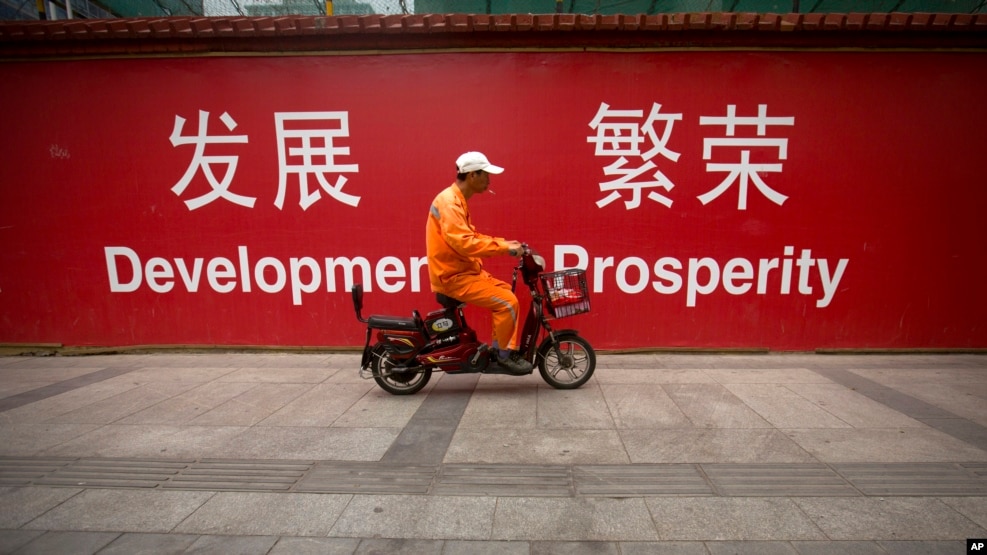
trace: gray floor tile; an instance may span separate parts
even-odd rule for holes
[[[356,555],[441,555],[444,544],[442,540],[390,539],[363,539],[356,550]]]
[[[221,492],[213,496],[175,528],[176,532],[196,534],[296,536],[326,536],[352,497],[347,495],[292,494],[240,492]]]
[[[666,541],[662,542],[620,542],[619,545],[621,555],[709,555],[709,552],[703,542],[687,542]]]
[[[396,396],[386,392],[375,385],[367,391],[365,395],[349,407],[334,423],[333,427],[380,428],[395,427],[401,428],[405,426],[425,400],[428,394],[438,381],[434,374],[427,387],[413,396]],[[365,384],[369,382],[360,382]]]
[[[572,542],[535,541],[530,543],[530,551],[531,555],[619,555],[620,551],[617,544],[613,542],[590,541]]]
[[[651,367],[643,366],[639,368],[601,368],[601,359],[598,358],[598,366],[593,378],[603,385],[626,384],[680,384],[717,383],[703,369],[682,369]]]
[[[534,429],[536,425],[538,391],[536,387],[527,386],[504,390],[494,389],[485,381],[486,375],[480,382],[467,407],[459,424],[459,429],[486,428],[523,429]]]
[[[877,402],[840,384],[787,384],[786,387],[819,406],[853,427],[858,428],[892,428],[925,427],[921,422]]]
[[[757,368],[758,357],[745,357],[756,367],[750,368],[724,368],[708,369],[706,373],[719,383],[724,384],[776,384],[799,383],[832,383],[829,379],[805,368]]]
[[[446,497],[391,495],[374,496],[355,496],[338,519],[329,534],[333,537],[382,537],[417,539],[441,539],[482,540],[489,539],[494,516],[495,498],[487,497]]]
[[[343,414],[368,393],[374,385],[370,382],[361,384],[319,384],[288,403],[259,423],[263,426],[280,426],[325,427],[332,426]]]
[[[0,384],[0,399],[4,399],[13,396],[29,391],[40,389],[51,384],[53,382],[39,381],[5,381]],[[0,379],[2,379],[2,374],[0,374]]]
[[[132,380],[110,379],[75,389],[0,413],[0,423],[4,424],[29,423],[39,423],[102,401],[120,394],[140,387],[142,383]]]
[[[620,429],[631,428],[653,429],[658,428],[690,428],[692,424],[659,384],[628,384],[624,385],[602,385],[601,387],[613,418],[615,426]]]
[[[94,489],[85,490],[23,526],[26,529],[55,530],[144,532],[169,532],[215,494],[211,492],[171,492],[148,490],[128,490]]]
[[[84,532],[62,531],[51,531],[43,534],[15,551],[17,555],[44,555],[61,554],[84,555],[94,554],[118,537],[119,533],[107,532]]]
[[[537,404],[537,427],[544,430],[575,429],[605,430],[614,428],[614,422],[599,386],[594,383],[588,383],[579,389],[573,390],[559,390],[546,386],[538,387]]]
[[[0,530],[0,553],[5,554],[12,553],[19,548],[29,543],[40,536],[46,533],[45,531],[25,530]]]
[[[51,418],[48,422],[57,423],[80,424],[109,424],[183,393],[198,384],[188,382],[151,382],[88,405],[67,413]]]
[[[224,456],[216,449],[249,429],[244,427],[153,425],[128,425],[113,424],[101,427],[83,435],[76,433],[74,438],[43,451],[45,455],[84,457],[126,457],[149,458],[162,457],[179,458],[216,457]]]
[[[803,463],[818,462],[814,457],[780,431],[772,429],[700,429],[644,430],[620,430],[620,436],[632,463]]]
[[[252,426],[262,421],[312,388],[311,384],[281,383],[261,383],[224,403],[210,410],[190,421],[190,425],[207,426]]]
[[[710,551],[711,555],[799,555],[793,546],[787,542],[775,541],[752,541],[738,542],[726,541],[718,542],[706,542],[706,548]]]
[[[957,497],[955,498],[943,498],[940,500],[962,514],[981,527],[987,530],[987,497]]]
[[[909,428],[887,429],[856,428],[852,429],[833,429],[785,430],[788,437],[820,461],[833,463],[872,462],[964,462],[987,461],[987,452],[939,431],[927,428]]]
[[[198,368],[164,367],[144,366],[128,373],[128,377],[138,382],[169,382],[174,381],[185,382],[207,383],[218,379],[234,371],[234,368],[226,367],[211,368],[205,367]],[[223,361],[223,357],[216,357],[212,360]]]
[[[958,538],[981,537],[987,536],[987,531],[941,501],[935,498],[800,498],[795,501],[804,513],[821,528],[829,539],[838,540],[949,540]]]
[[[726,384],[726,388],[748,406],[777,428],[785,429],[828,428],[849,428],[850,425],[781,384]]]
[[[269,459],[273,457],[284,460],[330,460],[377,461],[383,456],[400,432],[402,428],[366,428],[278,427],[256,426],[244,430],[240,433],[209,449],[210,456],[222,458]]]
[[[12,529],[20,527],[62,503],[73,496],[78,494],[83,490],[71,488],[22,487],[0,487],[0,513],[0,529]]]
[[[323,382],[336,372],[330,369],[317,366],[316,367],[300,368],[276,365],[276,371],[272,371],[272,367],[258,366],[259,361],[249,361],[258,367],[241,368],[218,377],[218,381],[227,382],[262,382],[284,384],[315,384]]]
[[[965,552],[966,548],[966,542],[962,540],[958,541],[884,541],[878,542],[881,547],[887,551],[888,555],[953,555]]]
[[[662,386],[678,407],[689,419],[695,427],[732,429],[737,428],[771,428],[771,424],[744,403],[723,386],[719,384],[669,384]]]
[[[618,464],[631,462],[625,452],[621,438],[616,430],[522,430],[500,429],[460,429],[456,431],[443,462],[448,463],[497,463],[520,464]]]
[[[306,537],[281,537],[271,550],[268,555],[353,555],[361,540],[353,538],[328,538]]]
[[[745,541],[822,540],[828,539],[816,524],[805,515],[793,501],[785,498],[648,498],[647,503],[662,540]]]
[[[173,425],[184,424],[244,393],[258,384],[251,383],[232,383],[210,382],[198,386],[183,393],[119,420],[117,424],[156,424]]]
[[[588,541],[654,541],[659,539],[644,500],[640,498],[619,499],[599,498],[525,498],[498,498],[492,538],[509,540]]]
[[[846,555],[886,555],[885,551],[877,542],[867,541],[797,541],[792,543],[800,555],[831,555],[835,554]]]
[[[195,535],[191,535],[156,533],[124,533],[100,551],[98,555],[182,555],[199,537]]]
[[[271,536],[245,536],[241,537],[231,536],[220,536],[211,535],[207,536],[201,536],[184,552],[189,555],[267,555],[279,538]]]
[[[25,456],[38,455],[60,447],[64,443],[71,442],[101,427],[95,424],[56,424],[34,423],[19,423],[0,426],[0,456]]]
[[[533,552],[528,542],[522,541],[478,541],[456,540],[446,540],[442,551],[442,555],[528,555]]]

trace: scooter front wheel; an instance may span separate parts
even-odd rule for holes
[[[595,353],[590,343],[575,333],[556,334],[554,344],[550,338],[546,339],[538,349],[538,365],[541,376],[548,384],[557,389],[574,389],[578,388],[588,381],[594,372],[596,361]]]
[[[429,382],[432,372],[431,368],[418,371],[395,372],[393,369],[400,366],[399,362],[394,360],[386,350],[380,349],[375,351],[371,364],[372,375],[379,387],[394,395],[409,395],[420,391]]]

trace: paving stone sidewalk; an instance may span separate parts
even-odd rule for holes
[[[967,354],[600,354],[594,378],[578,391],[553,390],[538,377],[434,375],[428,387],[414,396],[392,396],[358,375],[359,356],[352,353],[206,352],[0,358],[0,553],[703,553],[965,553],[967,538],[987,538],[987,356]]]

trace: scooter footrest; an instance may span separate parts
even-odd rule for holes
[[[415,330],[418,329],[418,323],[413,317],[385,316],[375,315],[368,318],[368,326],[372,328],[381,329]]]

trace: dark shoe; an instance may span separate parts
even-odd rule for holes
[[[517,375],[523,375],[531,373],[533,370],[533,365],[523,358],[522,354],[518,351],[512,351],[507,358],[498,358],[498,364],[502,367],[506,369],[511,373]]]

